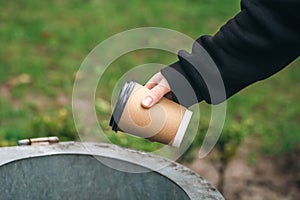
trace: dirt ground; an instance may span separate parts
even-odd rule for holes
[[[242,200],[296,200],[300,199],[300,147],[293,152],[283,156],[257,156],[255,150],[257,146],[253,140],[247,139],[239,148],[237,155],[230,162],[225,172],[225,180],[223,192],[225,199]],[[216,162],[214,159],[214,151],[210,155],[203,159],[195,159],[192,163],[184,164],[198,173],[214,185],[217,186],[219,179],[219,175],[216,166]],[[255,155],[255,160],[249,163],[249,155]]]

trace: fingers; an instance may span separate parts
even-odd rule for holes
[[[170,88],[166,87],[162,84],[158,84],[150,90],[149,94],[142,100],[142,106],[146,107],[144,108],[149,108],[158,102],[166,93],[170,92]]]
[[[153,88],[158,84],[154,82],[149,82],[143,87],[145,87],[151,90]]]
[[[148,95],[142,100],[142,106],[146,108],[150,108],[151,107],[155,104],[166,94],[171,90],[169,85],[167,81],[164,77],[159,71],[158,73],[153,76],[147,83],[145,86],[146,88],[150,89],[150,91]]]
[[[157,73],[153,76],[151,78],[145,85],[146,88],[151,89],[157,85],[157,84],[161,82],[161,81],[164,77],[162,76],[160,72]]]

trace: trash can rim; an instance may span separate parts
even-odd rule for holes
[[[213,199],[224,199],[220,193],[208,182],[198,174],[186,167],[173,161],[153,154],[121,147],[112,144],[102,143],[72,142],[60,142],[62,143],[47,145],[25,146],[4,147],[0,148],[0,167],[15,161],[30,158],[57,155],[75,154],[97,156],[119,160],[138,165],[154,171],[164,176],[179,186],[188,195],[190,199],[199,199],[198,194],[206,194]],[[157,170],[159,166],[155,165],[154,163],[164,166],[166,166],[158,170]],[[130,156],[123,156],[130,154]]]

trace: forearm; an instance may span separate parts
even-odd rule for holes
[[[226,24],[213,36],[203,36],[196,40],[208,53],[215,63],[223,79],[226,94],[224,99],[219,99],[211,102],[210,96],[205,81],[199,72],[201,68],[206,68],[205,63],[200,65],[195,64],[191,65],[190,63],[202,63],[197,60],[203,60],[203,55],[198,48],[194,48],[191,54],[184,51],[179,52],[180,60],[169,67],[165,68],[161,71],[168,81],[173,92],[179,90],[178,85],[181,84],[174,80],[170,68],[174,69],[181,73],[188,81],[192,86],[198,98],[192,98],[184,105],[189,106],[203,100],[209,103],[217,104],[223,101],[247,86],[255,82],[269,77],[283,68],[300,55],[300,17],[299,13],[300,7],[300,1],[296,0],[242,0],[242,11],[238,14]]]

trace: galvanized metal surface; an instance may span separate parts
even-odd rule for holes
[[[172,161],[151,154],[119,147],[114,145],[94,143],[79,143],[70,142],[57,144],[38,146],[24,146],[0,148],[0,199],[106,199],[110,200],[121,199],[127,200],[142,199],[152,199],[150,200],[163,199],[181,200],[188,199],[202,199],[206,200],[217,199],[224,199],[220,193],[204,179],[189,169]],[[100,162],[99,159],[102,161],[112,161],[117,165],[134,169],[156,169],[147,173],[132,173],[116,170]],[[157,170],[161,165],[166,167]]]

